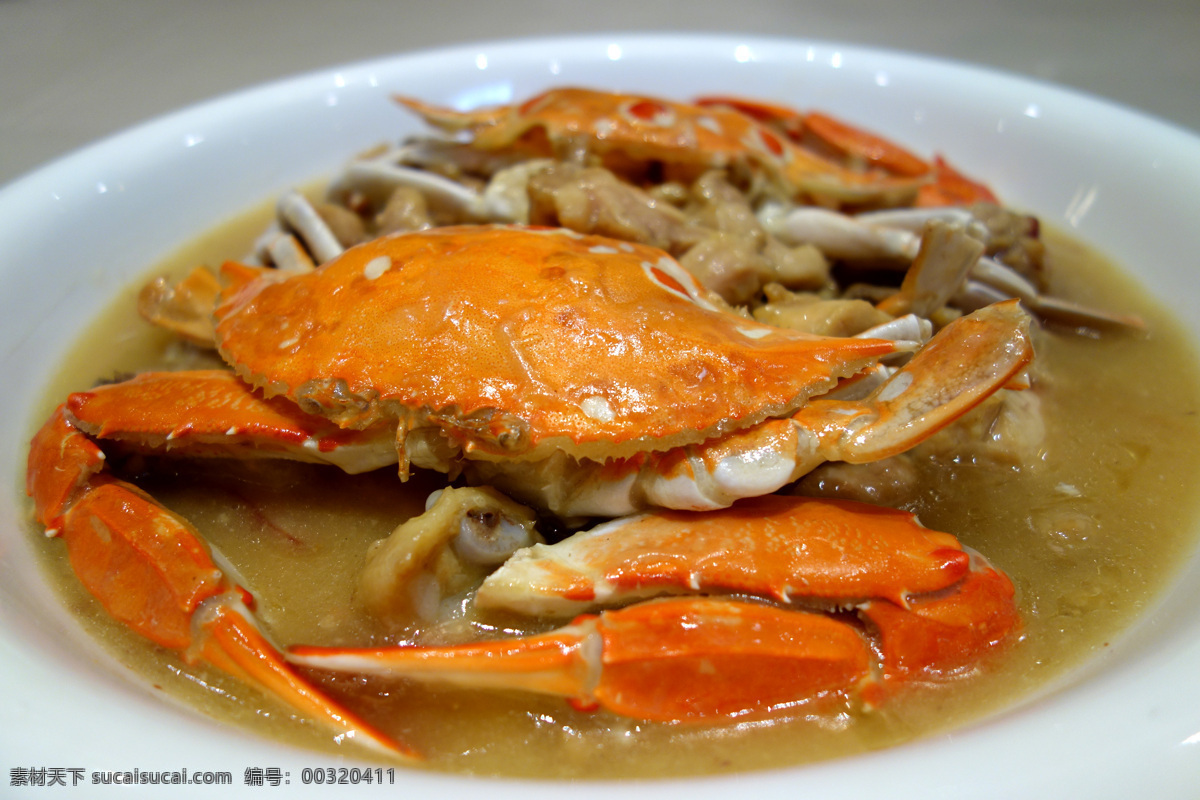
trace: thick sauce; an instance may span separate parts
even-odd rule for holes
[[[948,686],[916,691],[871,714],[848,708],[801,709],[773,722],[706,728],[649,725],[600,713],[576,712],[560,699],[314,676],[332,691],[352,694],[367,717],[426,753],[432,768],[478,773],[544,777],[673,776],[781,766],[881,748],[979,718],[1028,697],[1107,645],[1163,588],[1196,542],[1196,487],[1200,474],[1200,383],[1195,356],[1181,329],[1124,277],[1092,252],[1051,231],[1049,263],[1056,293],[1147,318],[1150,334],[1091,337],[1049,332],[1038,339],[1048,436],[1037,464],[1022,468],[988,467],[948,460],[921,460],[922,490],[906,504],[928,526],[953,533],[1010,574],[1017,587],[1026,627],[1020,641],[977,673]],[[402,486],[390,469],[355,478],[327,468],[257,462],[233,467],[180,466],[141,484],[195,523],[236,566],[259,603],[260,614],[281,643],[364,643],[386,635],[353,602],[354,586],[368,546],[419,509],[440,478],[425,474]],[[109,645],[115,656],[160,689],[212,715],[303,746],[335,752],[328,734],[213,670],[191,668],[113,623],[73,578],[60,542],[44,543],[48,571],[90,630]],[[142,323],[132,309],[137,287],[132,287],[86,337],[47,395],[47,411],[67,392],[121,372],[205,363],[205,357]],[[261,210],[209,235],[177,254],[155,272],[177,272],[245,250],[268,214]]]

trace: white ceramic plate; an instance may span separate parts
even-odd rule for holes
[[[90,642],[42,582],[19,519],[27,512],[20,491],[32,403],[74,340],[112,295],[181,242],[279,190],[333,170],[349,153],[409,130],[414,123],[387,100],[392,90],[457,104],[500,103],[561,84],[633,89],[681,99],[701,93],[736,93],[822,109],[886,133],[920,152],[944,151],[968,173],[986,177],[1001,195],[1083,236],[1133,270],[1200,336],[1196,191],[1200,184],[1200,139],[1156,121],[1061,89],[960,65],[834,44],[724,37],[611,36],[485,44],[348,66],[266,86],[194,107],[94,145],[32,174],[0,192],[0,321],[9,422],[1,431],[5,492],[0,497],[0,671],[6,696],[0,706],[0,768],[83,768],[86,782],[93,770],[220,770],[232,772],[234,785],[210,790],[215,797],[280,791],[243,785],[246,767],[278,767],[290,773],[289,797],[303,793],[301,768],[338,765],[330,759],[253,738],[174,706],[129,678]],[[1164,601],[1109,650],[1059,689],[973,727],[877,754],[799,769],[643,787],[663,797],[745,793],[799,797],[1071,797],[1193,796],[1200,784],[1200,562],[1194,557]],[[397,787],[355,786],[346,796],[488,793],[492,796],[558,796],[563,786],[506,781],[490,783],[415,772],[400,774]],[[630,785],[572,784],[570,793],[605,797]],[[207,794],[205,787],[141,787],[145,795]],[[100,787],[114,796],[132,796],[128,787]]]

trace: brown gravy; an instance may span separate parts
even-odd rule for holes
[[[772,722],[701,728],[646,724],[601,713],[579,713],[558,699],[360,680],[319,678],[330,690],[351,696],[367,717],[426,753],[431,768],[480,774],[541,777],[682,776],[790,765],[877,749],[959,725],[1003,708],[1059,679],[1108,643],[1152,601],[1196,543],[1196,486],[1200,471],[1200,383],[1195,354],[1182,329],[1121,273],[1088,249],[1050,231],[1050,265],[1057,293],[1146,317],[1150,334],[1089,337],[1050,332],[1038,340],[1049,434],[1037,465],[1025,468],[983,468],[970,463],[923,461],[923,489],[906,504],[930,527],[951,532],[1010,574],[1017,586],[1026,627],[1020,641],[997,660],[952,685],[917,690],[876,712],[802,708]],[[216,470],[186,466],[142,484],[171,507],[184,514],[235,564],[260,603],[260,614],[281,643],[366,643],[383,635],[353,602],[354,586],[367,546],[419,509],[440,478],[426,475],[400,486],[391,469],[353,478],[327,468],[255,463]],[[36,534],[50,575],[91,632],[106,643],[117,659],[151,683],[207,714],[301,746],[331,753],[339,749],[325,732],[214,670],[185,666],[177,656],[150,645],[110,620],[73,578],[61,544]],[[207,358],[140,322],[133,309],[135,285],[92,328],[47,394],[46,411],[69,391],[122,372],[205,363]],[[155,269],[173,274],[247,249],[269,212],[262,208],[197,240]]]

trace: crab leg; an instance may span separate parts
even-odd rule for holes
[[[999,200],[989,187],[966,176],[953,167],[940,155],[936,155],[934,161],[935,180],[919,190],[916,205],[920,207],[936,207],[966,205],[976,203],[999,204]]]
[[[352,475],[396,463],[394,428],[383,426],[361,431],[342,429],[322,418],[306,414],[291,402],[279,398],[265,399],[227,370],[200,370],[194,371],[143,373],[129,380],[71,394],[63,409],[71,424],[90,435],[120,443],[141,452],[180,452],[189,456],[266,457],[334,464]]]
[[[245,682],[271,694],[344,737],[380,751],[409,756],[416,755],[320,693],[292,669],[258,627],[247,607],[248,593],[231,582],[216,563],[197,531],[186,521],[159,505],[138,489],[103,472],[105,454],[69,420],[61,405],[35,436],[29,455],[26,492],[34,499],[37,520],[46,526],[48,534],[63,539],[78,579],[112,617],[158,645],[179,652],[190,664],[202,660]]]
[[[195,268],[176,284],[163,275],[147,283],[139,293],[137,307],[139,315],[148,322],[179,335],[194,345],[205,348],[216,348],[213,313],[223,286],[217,274],[206,266],[202,265]],[[237,264],[237,278],[244,281],[256,276],[266,280],[280,280],[301,271],[310,271],[315,267],[293,236],[276,229],[265,235],[278,245],[294,250],[296,255],[289,260],[295,265],[299,260],[307,262],[304,267],[294,269],[265,267]],[[282,260],[276,256],[274,260],[278,265]]]
[[[940,155],[935,155],[932,165],[888,140],[818,112],[812,112],[803,116],[803,135],[811,135],[845,155],[848,159],[859,160],[897,176],[932,176],[932,180],[919,188],[915,205],[924,208],[934,208],[982,203],[999,204],[999,200],[989,187],[966,176],[954,168]]]
[[[876,460],[905,451],[947,425],[1011,382],[1032,360],[1034,353],[1028,330],[1029,318],[1014,299],[990,306],[952,322],[915,355],[911,361],[863,401],[814,400],[791,417],[805,434],[816,439],[815,449],[824,460],[839,460],[854,463]]]
[[[742,501],[730,508],[707,512],[663,511],[610,521],[551,545],[538,544],[519,551],[480,585],[475,602],[480,609],[504,609],[525,614],[563,617],[663,595],[697,592],[751,594],[787,603],[797,600],[851,603],[863,598],[885,598],[898,608],[908,607],[908,596],[940,591],[964,579],[970,568],[970,556],[953,536],[923,528],[911,513],[854,502],[767,494]]]
[[[653,507],[700,510],[726,507],[741,498],[771,493],[830,459],[860,463],[880,459],[907,450],[961,416],[1016,376],[1033,358],[1028,332],[1028,317],[1013,300],[987,307],[951,323],[915,355],[910,362],[862,400],[812,399],[789,418],[775,419],[704,443],[602,464],[564,459],[496,465],[491,462],[467,463],[467,475],[474,480],[495,484],[523,501],[548,508],[563,516],[618,516]]]
[[[515,689],[566,696],[577,704],[658,721],[699,721],[755,715],[829,695],[857,693],[868,705],[877,705],[908,682],[939,680],[975,667],[1020,627],[1011,581],[948,535],[923,528],[909,513],[857,503],[772,495],[713,512],[662,512],[605,524],[552,545],[535,545],[519,552],[480,586],[474,603],[481,609],[503,609],[532,615],[561,616],[637,601],[634,605],[576,617],[572,624],[546,634],[445,647],[406,646],[362,649],[295,647],[288,656],[296,663],[315,668],[448,682],[479,689]],[[785,608],[710,596],[729,593],[803,603],[809,609]],[[704,592],[707,597],[661,599],[661,595]]]
[[[530,615],[565,616],[665,595],[696,592],[749,595],[831,609],[854,609],[878,637],[884,679],[894,684],[912,678],[937,678],[972,666],[1020,627],[1012,582],[978,555],[965,550],[953,536],[924,528],[911,513],[849,501],[772,495],[741,501],[732,508],[706,512],[658,512],[606,523],[552,545],[534,545],[518,552],[483,582],[475,597],[478,609],[502,609]]]
[[[581,708],[600,706],[626,716],[666,722],[693,722],[761,715],[779,709],[871,686],[869,647],[852,626],[822,615],[784,610],[755,603],[706,598],[687,598],[643,603],[623,609],[578,617],[570,626],[542,635],[446,647],[391,647],[368,649],[296,647],[289,652],[290,661],[309,667],[452,683],[476,688],[515,689],[568,697]]]
[[[981,656],[1002,643],[1020,624],[1011,581],[976,554],[967,551],[953,536],[924,528],[911,513],[849,501],[770,495],[743,501],[731,508],[706,512],[659,512],[607,523],[552,545],[535,545],[519,552],[483,582],[476,596],[476,607],[550,616],[562,616],[664,595],[696,592],[753,595],[787,603],[801,602],[825,608],[854,609],[878,637],[884,679],[893,683],[915,678],[937,678],[975,665]]]
[[[725,506],[739,497],[770,492],[802,476],[827,460],[866,463],[904,452],[960,417],[1016,377],[1032,361],[1033,351],[1028,332],[1028,317],[1013,300],[988,307],[951,323],[918,352],[909,363],[862,400],[813,399],[788,419],[770,421],[741,434],[737,434],[694,448],[686,464],[681,458],[654,472],[643,472],[646,494],[665,505],[687,498],[688,475],[701,475],[705,482],[693,481],[700,498]],[[769,469],[751,468],[771,458],[779,458],[775,486],[765,489],[762,483],[771,477]]]

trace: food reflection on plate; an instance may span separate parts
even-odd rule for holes
[[[148,283],[138,303],[142,315],[179,338],[150,334],[144,373],[71,395],[33,442],[29,480],[41,521],[65,541],[76,574],[114,619],[160,646],[152,657],[189,664],[242,709],[281,702],[324,732],[272,730],[281,737],[356,743],[452,769],[513,774],[599,775],[593,753],[625,743],[628,774],[680,774],[775,765],[877,748],[975,717],[1031,691],[1130,619],[1186,530],[1164,536],[1161,550],[1128,533],[1139,523],[1170,528],[1169,501],[1141,472],[1146,463],[1194,468],[1195,423],[1166,443],[1150,435],[1154,423],[1130,415],[1120,387],[1151,375],[1162,384],[1160,413],[1183,418],[1194,375],[1182,336],[1095,256],[1002,204],[983,182],[830,117],[737,98],[707,97],[690,104],[581,90],[554,90],[512,107],[460,112],[399,98],[447,136],[421,137],[358,156],[318,199],[291,191],[247,259]]]

